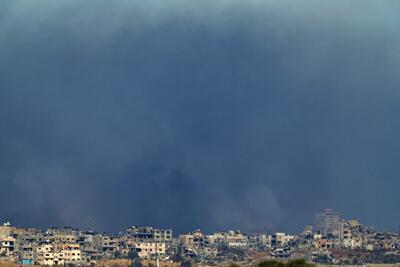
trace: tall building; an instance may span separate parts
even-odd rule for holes
[[[314,226],[315,230],[326,236],[326,235],[330,234],[335,235],[335,236],[340,234],[341,219],[339,213],[334,211],[330,209],[325,209],[324,211],[318,212],[316,213],[314,221]]]
[[[146,240],[152,240],[158,242],[171,242],[172,240],[172,230],[170,229],[156,229],[152,227],[143,227],[131,226],[127,231],[128,235],[133,238],[137,240],[145,241]]]

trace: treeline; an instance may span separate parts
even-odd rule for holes
[[[301,259],[295,259],[297,260],[292,260],[288,262],[284,262],[272,260],[263,261],[257,264],[255,267],[316,267],[316,265],[311,263],[307,263],[305,260]],[[230,264],[230,266],[228,267],[240,267],[240,265],[236,264]]]

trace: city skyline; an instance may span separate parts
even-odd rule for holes
[[[298,225],[298,231],[289,231],[288,229],[276,228],[269,226],[267,221],[264,228],[253,232],[251,231],[244,231],[241,229],[225,228],[217,229],[213,231],[205,231],[202,229],[194,226],[190,232],[200,230],[205,233],[234,231],[239,231],[248,234],[283,232],[293,234],[303,231],[311,226],[314,231],[320,231],[325,235],[332,230],[328,225],[321,228],[320,215],[330,214],[333,216],[338,216],[334,220],[334,224],[353,220],[362,223],[357,217],[342,217],[341,213],[330,208],[325,208],[314,213],[314,216],[310,220],[308,224],[302,225]],[[5,226],[11,226],[21,228],[34,228],[42,230],[49,229],[61,229],[66,228],[75,229],[83,231],[89,231],[99,233],[107,233],[102,229],[97,229],[95,221],[92,217],[88,216],[85,219],[85,223],[77,225],[48,225],[44,227],[37,227],[33,225],[16,225],[12,223],[12,221],[0,217],[0,222]],[[109,232],[109,234],[118,234],[123,232],[130,228],[139,225],[128,221],[124,228],[113,232]],[[368,225],[377,231],[392,232],[400,232],[400,226],[392,229],[382,229],[378,228],[373,225]],[[144,226],[154,227],[160,229],[175,229],[173,225],[165,226],[150,224]],[[174,231],[175,234],[184,234],[185,232]],[[328,223],[323,220],[322,224],[324,225]],[[326,226],[328,230],[322,230]]]
[[[91,221],[88,217],[88,229],[84,230],[70,227],[42,229],[16,227],[7,222],[0,226],[0,264],[17,265],[61,266],[65,265],[82,266],[102,266],[109,264],[116,266],[129,266],[157,264],[179,266],[195,265],[222,266],[234,263],[241,266],[256,266],[260,267],[270,262],[274,267],[273,262],[286,263],[290,266],[300,267],[306,265],[310,267],[331,264],[339,265],[382,264],[396,264],[400,262],[400,232],[379,231],[370,226],[362,224],[356,219],[342,219],[339,213],[331,209],[316,212],[313,226],[306,226],[301,232],[291,233],[276,231],[253,233],[247,233],[236,230],[229,230],[207,233],[199,229],[186,233],[177,233],[171,228],[164,229],[153,226],[131,226],[125,230],[114,234],[105,232],[101,233],[90,230]]]

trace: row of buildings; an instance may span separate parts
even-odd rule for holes
[[[171,229],[159,229],[152,227],[142,227],[132,226],[122,233],[115,235],[101,234],[90,231],[83,231],[69,227],[61,229],[53,228],[45,230],[30,228],[17,228],[7,223],[0,227],[0,260],[11,261],[22,264],[53,265],[90,265],[102,259],[126,258],[133,259],[144,259],[164,261],[195,261],[210,265],[233,261],[237,262],[248,263],[271,258],[282,259],[302,258],[319,263],[333,263],[400,262],[400,234],[392,232],[379,232],[370,227],[363,225],[356,220],[343,220],[337,212],[328,209],[316,214],[314,224],[306,227],[300,234],[289,234],[281,232],[271,233],[245,234],[239,231],[231,231],[206,234],[199,230],[174,237]]]
[[[0,260],[17,262],[22,264],[55,265],[73,264],[74,265],[85,265],[95,262],[100,259],[111,258],[143,258],[150,259],[154,258],[167,259],[167,248],[172,242],[172,230],[168,229],[155,229],[151,227],[131,227],[123,234],[115,235],[101,234],[90,231],[82,231],[68,227],[62,229],[52,228],[45,231],[32,228],[16,228],[7,223],[0,227]]]

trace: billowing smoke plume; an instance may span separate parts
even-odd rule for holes
[[[86,217],[92,216],[96,230],[119,231],[131,224],[172,227],[179,232],[201,228],[208,231],[235,228],[251,231],[263,231],[271,229],[295,230],[311,222],[313,213],[318,209],[331,207],[350,217],[357,216],[364,222],[387,228],[398,226],[400,215],[396,212],[399,199],[400,113],[400,25],[398,1],[277,1],[223,1],[137,1],[85,0],[37,1],[4,0],[0,5],[0,220],[10,220],[16,224],[43,227],[54,225],[84,226]]]

